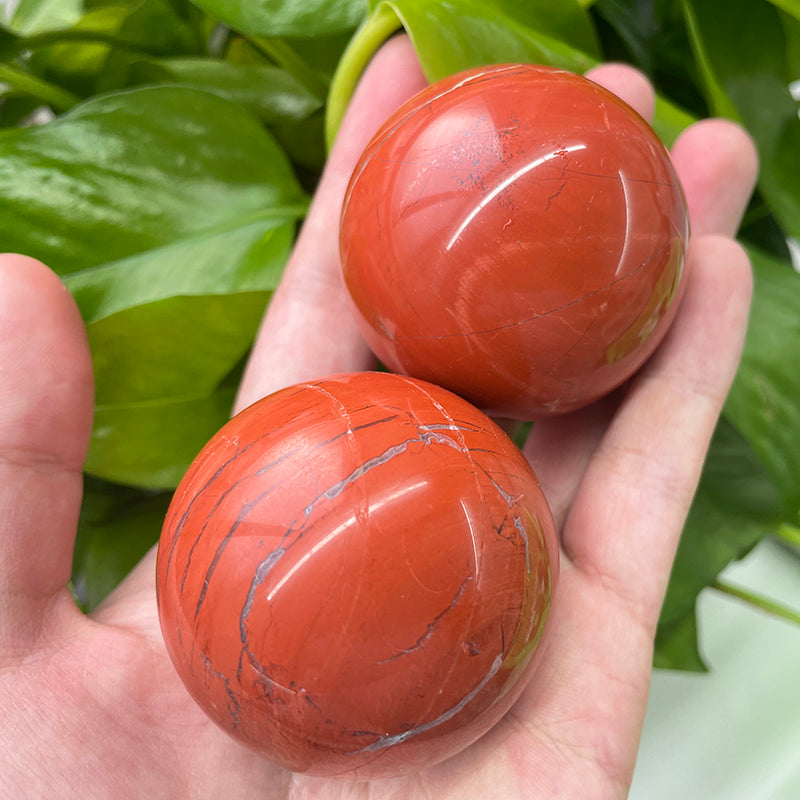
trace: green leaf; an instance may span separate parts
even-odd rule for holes
[[[86,469],[91,474],[121,483],[153,488],[175,488],[191,462],[203,446],[229,418],[236,390],[226,386],[210,394],[195,398],[178,398],[159,401],[103,406],[97,408]]]
[[[20,44],[31,49],[31,53],[28,62],[32,70],[45,79],[84,97],[90,96],[96,92],[98,80],[109,58],[113,46],[128,46],[118,35],[131,13],[130,8],[119,4],[90,9],[67,29],[46,31],[41,35],[29,37]]]
[[[80,98],[65,90],[60,87],[42,80],[25,68],[14,65],[0,64],[0,86],[6,87],[20,97],[27,97],[37,101],[37,106],[41,104],[47,105],[58,111],[65,111],[78,103]]]
[[[800,238],[800,119],[788,86],[790,79],[799,77],[790,73],[786,39],[782,18],[778,10],[764,0],[731,0],[722,15],[716,0],[682,0],[697,60],[702,70],[707,97],[715,113],[740,121],[754,138],[758,150],[761,167],[759,188],[788,234]],[[746,20],[748,36],[741,36],[741,20]]]
[[[20,0],[9,22],[9,27],[16,32],[23,35],[31,35],[70,27],[79,20],[83,9],[83,0]]]
[[[192,6],[179,0],[140,0],[124,21],[116,35],[140,51],[152,54],[170,56],[183,55],[204,55],[206,50],[206,39],[198,18],[199,12]],[[102,93],[124,88],[129,85],[129,75],[132,65],[140,56],[129,47],[111,49],[98,79],[96,92]]]
[[[152,487],[173,487],[205,440],[228,419],[231,400],[229,392],[221,399],[218,387],[230,371],[243,360],[251,344],[272,289],[276,287],[293,240],[293,225],[284,223],[264,230],[264,222],[257,221],[233,230],[174,244],[149,253],[71,275],[66,279],[85,318],[94,361],[98,408],[87,470],[100,477]],[[182,418],[175,410],[188,407],[191,414]],[[196,417],[200,413],[212,415],[204,420]]]
[[[120,312],[88,325],[89,342],[94,356],[97,404],[94,428],[86,471],[109,480],[153,488],[173,488],[205,441],[228,420],[233,399],[231,387],[220,388],[228,374],[244,359],[252,343],[269,296],[266,292],[237,293],[173,297]]]
[[[800,503],[800,487],[796,478],[800,473],[800,372],[793,366],[800,363],[800,277],[788,264],[750,250],[755,276],[754,296],[743,359],[711,445],[702,477],[677,553],[661,617],[661,625],[676,626],[691,613],[699,591],[713,584],[720,572],[733,560],[744,556],[760,539],[796,519]]]
[[[661,624],[674,623],[691,613],[699,593],[713,582],[719,574],[731,561],[742,557],[762,538],[775,530],[783,517],[784,507],[779,493],[755,453],[746,440],[724,417],[718,425],[713,438],[699,486],[679,545],[661,615]]]
[[[698,642],[698,630],[695,606],[683,616],[669,622],[659,624],[655,639],[653,666],[660,669],[682,670],[700,672],[707,672],[707,667],[699,651]]]
[[[664,4],[654,2],[638,3],[633,0],[598,0],[594,7],[597,14],[615,30],[621,41],[625,44],[635,63],[647,73],[651,75],[655,54],[655,42],[662,29],[662,22],[658,7]]]
[[[7,19],[7,13],[4,5],[3,11],[0,11],[0,54],[4,54],[4,49],[9,46],[13,46],[20,38],[19,34],[13,31],[10,26],[10,23]]]
[[[171,492],[147,492],[105,482],[87,476],[75,551],[72,576],[73,590],[82,609],[87,613],[93,611],[123,579],[157,541],[171,497]]]
[[[212,392],[248,351],[268,298],[264,291],[213,295],[178,296],[131,308],[88,325],[89,342],[94,356],[96,379],[96,401],[99,406],[128,405],[133,402],[191,397]]]
[[[679,0],[650,0],[644,3],[637,0],[599,0],[594,9],[606,60],[632,63],[647,75],[659,93],[680,106],[689,109],[697,116],[705,116],[707,111],[706,103],[697,88],[697,77],[692,48],[686,30]]]
[[[41,107],[41,101],[29,96],[22,95],[18,95],[11,91],[2,94],[2,101],[0,104],[0,127],[10,128],[18,125],[29,119],[34,112]]]
[[[375,51],[401,25],[411,37],[427,79],[432,82],[462,70],[481,65],[509,62],[523,62],[553,65],[579,72],[585,71],[596,63],[596,59],[576,46],[556,38],[572,19],[579,40],[594,39],[586,12],[577,3],[566,3],[559,14],[543,15],[540,1],[530,6],[520,2],[499,3],[492,0],[453,0],[447,3],[430,2],[426,0],[382,0],[371,3],[371,15],[352,40],[341,60],[330,89],[326,127],[326,141],[331,145],[358,79]],[[544,29],[534,29],[529,23],[540,24]]]
[[[271,128],[273,134],[293,162],[299,166],[310,171],[312,176],[312,181],[316,181],[324,166],[327,156],[324,133],[325,117],[323,109],[306,119]]]
[[[133,65],[133,83],[161,84],[166,83],[180,84],[207,91],[243,106],[269,126],[276,126],[304,120],[323,107],[324,97],[314,95],[285,70],[265,65],[239,65],[211,58],[199,59],[170,58],[161,60],[141,61]]]
[[[183,0],[116,0],[111,3],[92,7],[68,28],[55,28],[31,35],[18,42],[15,49],[17,55],[24,57],[34,72],[43,78],[84,97],[125,87],[131,64],[144,56],[189,55],[205,54],[207,36],[198,10]]]
[[[795,76],[793,80],[800,80],[800,17],[789,16],[785,13],[781,15],[786,41],[786,54],[788,71],[791,76]],[[797,99],[797,93],[792,95]]]
[[[541,2],[528,7],[532,13],[525,13],[523,3],[499,3],[486,0],[460,0],[448,3],[432,3],[425,0],[392,0],[379,4],[395,13],[412,39],[427,77],[433,81],[470,67],[503,62],[524,62],[554,65],[577,71],[587,70],[597,60],[581,49],[581,45],[558,38],[572,22],[579,34],[576,38],[584,44],[591,38],[590,26],[578,4],[564,3],[560,13],[543,14]]]
[[[656,133],[667,147],[671,147],[682,131],[698,119],[682,108],[660,95],[656,95],[655,111],[652,126]]]
[[[0,138],[0,247],[38,257],[62,275],[153,250],[178,241],[195,239],[262,219],[270,228],[277,212],[289,220],[302,214],[306,202],[283,152],[258,121],[238,106],[210,94],[186,88],[154,87],[100,97],[39,128],[3,132]]]
[[[177,241],[158,249],[69,275],[65,281],[76,300],[86,323],[90,325],[121,311],[176,296],[208,295],[257,290],[271,290],[276,287],[293,240],[294,226],[277,216],[272,220],[241,221],[231,229]]]
[[[329,85],[341,57],[353,33],[352,28],[337,34],[308,37],[281,37],[287,44],[308,67],[316,72],[327,85]]]
[[[363,20],[366,8],[365,0],[240,0],[234,4],[226,0],[193,0],[197,5],[235,30],[248,35],[312,37],[318,35],[330,35],[353,29]]]
[[[769,0],[774,6],[786,12],[800,21],[800,0]]]
[[[787,519],[793,519],[800,506],[800,374],[800,289],[800,275],[786,263],[751,250],[750,255],[755,277],[755,288],[746,343],[742,361],[725,408],[727,418],[750,443],[781,496]]]
[[[233,394],[218,388],[224,377],[240,363],[250,346],[271,291],[276,286],[292,242],[295,220],[305,212],[306,202],[283,152],[256,119],[237,105],[205,92],[175,87],[156,87],[101,97],[40,128],[7,132],[0,136],[0,230],[3,248],[35,255],[64,274],[86,320],[95,365],[98,406],[87,471],[109,480],[159,488],[173,486],[207,438],[227,419]]]

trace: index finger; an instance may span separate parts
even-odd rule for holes
[[[374,359],[352,320],[340,267],[338,239],[340,210],[347,184],[358,157],[379,125],[400,105],[427,84],[410,41],[404,35],[392,39],[379,50],[366,71],[355,93],[327,164],[313,203],[280,285],[269,306],[248,364],[236,403],[235,412],[283,386],[333,373],[366,369],[374,364]]]
[[[694,124],[685,129],[675,142],[671,151],[671,157],[684,189],[689,210],[692,235],[715,234],[734,236],[740,224],[754,187],[758,172],[758,158],[753,142],[745,131],[735,123],[721,119],[707,119]]]

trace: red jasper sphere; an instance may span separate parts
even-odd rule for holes
[[[344,276],[361,330],[374,352],[389,368],[437,383],[471,400],[489,413],[525,419],[573,410],[611,391],[632,375],[655,349],[673,318],[681,288],[688,229],[686,202],[667,152],[648,124],[622,100],[584,77],[547,67],[503,65],[470,70],[428,87],[398,110],[375,135],[356,166],[343,204],[340,245]]]
[[[489,730],[515,701],[533,671],[558,570],[558,554],[553,521],[542,491],[525,458],[499,427],[460,397],[421,381],[385,373],[357,373],[280,390],[248,408],[223,427],[196,459],[175,494],[159,543],[157,569],[158,609],[168,652],[192,696],[218,724],[242,742],[289,769],[320,775],[376,776],[397,774],[448,758]]]

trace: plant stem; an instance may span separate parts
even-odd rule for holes
[[[79,97],[64,89],[41,79],[17,67],[6,64],[0,64],[0,83],[5,83],[14,90],[31,96],[50,106],[57,111],[66,111],[81,101]]]
[[[263,37],[253,36],[246,37],[248,42],[261,53],[294,77],[302,86],[314,96],[324,100],[328,91],[328,86],[318,74],[312,69],[308,65],[286,41],[275,37]]]
[[[326,113],[325,128],[326,143],[329,151],[332,146],[349,102],[359,79],[369,61],[382,43],[401,27],[401,20],[388,5],[381,4],[356,33],[346,48],[332,79]]]
[[[782,523],[777,529],[775,533],[777,537],[790,545],[800,548],[800,528],[790,523]]]
[[[717,579],[710,586],[723,593],[736,598],[762,611],[800,626],[800,612],[791,609],[765,597]]]

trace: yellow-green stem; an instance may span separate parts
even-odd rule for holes
[[[789,523],[782,523],[775,532],[778,538],[795,547],[800,548],[800,528]]]
[[[14,90],[33,97],[52,107],[56,111],[65,111],[71,108],[79,102],[80,98],[76,95],[55,85],[45,81],[19,68],[6,64],[0,64],[0,82],[5,84]]]
[[[733,585],[718,579],[712,583],[711,587],[725,594],[740,600],[762,611],[800,626],[800,612],[791,609],[763,596]]]
[[[343,54],[332,80],[326,112],[325,129],[326,143],[329,151],[332,146],[357,83],[373,55],[384,42],[401,27],[401,21],[395,12],[386,4],[380,4],[356,33]]]

